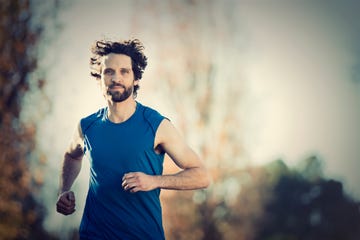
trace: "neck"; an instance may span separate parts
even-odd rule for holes
[[[112,122],[116,123],[120,123],[125,121],[131,117],[134,113],[136,109],[136,101],[131,97],[129,97],[129,98],[122,102],[116,102],[108,101],[108,119]]]

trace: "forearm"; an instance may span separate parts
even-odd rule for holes
[[[210,183],[210,179],[207,172],[205,168],[201,167],[191,168],[185,169],[175,174],[169,175],[163,175],[155,176],[158,189],[159,188],[165,189],[180,190],[192,190],[206,188]]]
[[[67,152],[64,157],[64,159],[61,172],[60,180],[59,193],[65,192],[70,190],[73,184],[81,169],[82,162],[82,158],[72,158]]]

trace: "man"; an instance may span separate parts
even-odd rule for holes
[[[91,74],[100,82],[101,89],[107,103],[106,107],[91,115],[80,120],[76,132],[68,149],[65,153],[61,172],[59,196],[57,203],[57,212],[66,215],[72,214],[75,210],[75,198],[71,188],[81,168],[82,159],[86,151],[90,163],[90,182],[84,211],[80,227],[80,239],[164,239],[160,201],[159,200],[160,189],[187,190],[205,188],[209,183],[209,178],[204,165],[195,152],[186,144],[170,121],[151,108],[144,106],[135,100],[140,80],[147,63],[147,59],[143,52],[143,46],[138,39],[119,42],[97,41],[92,48],[93,56],[90,63],[92,70]],[[170,175],[162,175],[164,157],[165,153],[182,169],[178,173]]]

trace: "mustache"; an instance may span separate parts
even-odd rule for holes
[[[109,90],[110,89],[117,87],[123,87],[125,90],[126,88],[123,84],[117,83],[113,83],[109,86]]]

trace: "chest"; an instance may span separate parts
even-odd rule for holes
[[[146,124],[138,125],[115,125],[103,123],[96,124],[84,134],[85,140],[85,144],[92,168],[110,171],[116,169],[121,169],[124,171],[133,170],[144,164],[144,154],[153,151],[154,143],[154,134]]]

